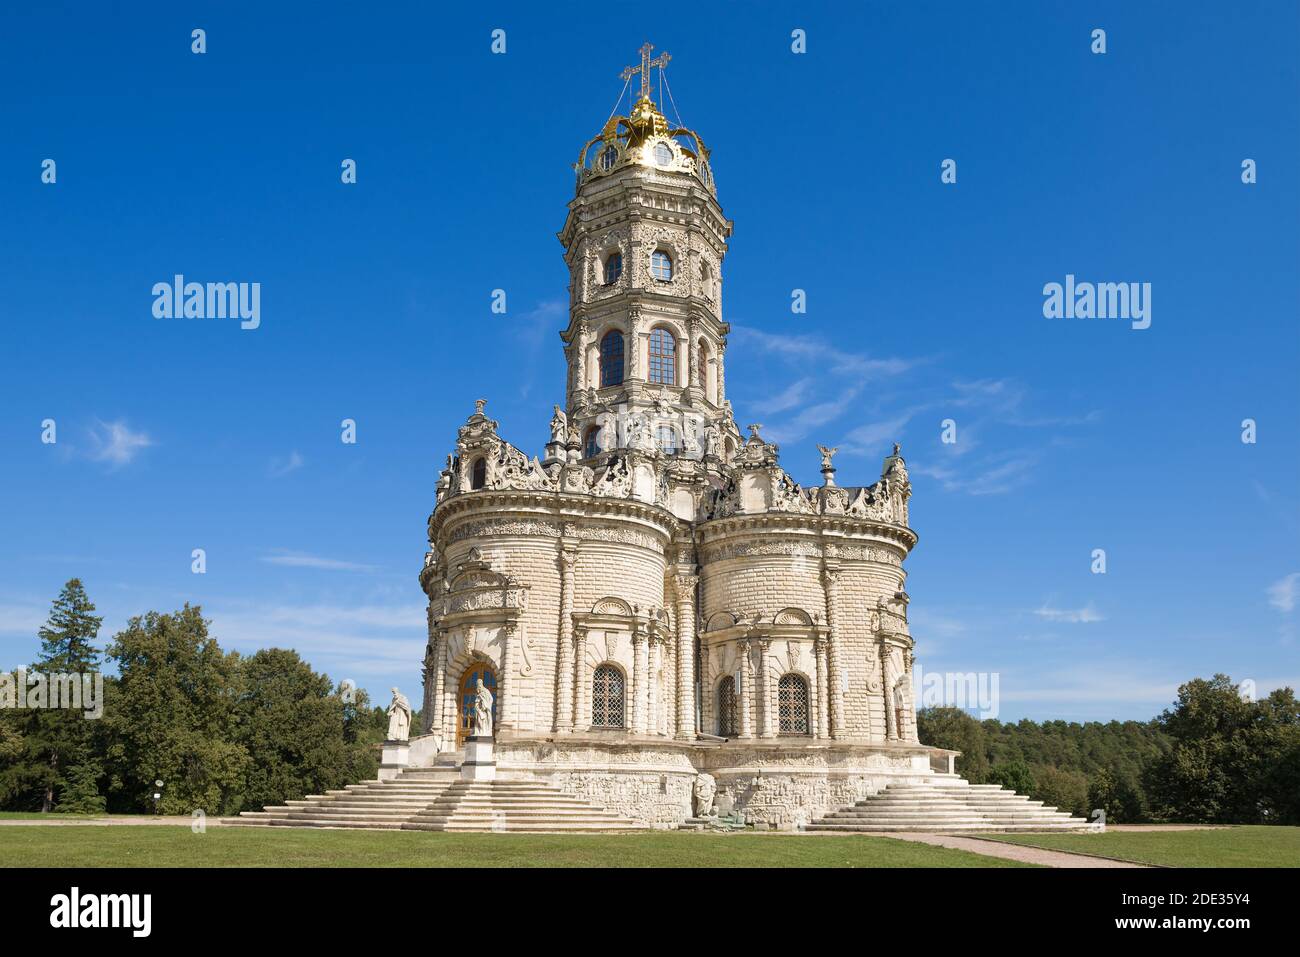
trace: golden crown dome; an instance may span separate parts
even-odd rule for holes
[[[651,45],[647,43],[641,47],[641,65],[626,67],[620,77],[629,85],[632,77],[640,73],[640,94],[626,115],[612,114],[600,133],[584,145],[575,166],[579,186],[590,178],[608,175],[632,165],[655,168],[660,170],[694,174],[711,192],[715,191],[709,163],[709,151],[697,133],[682,126],[673,127],[650,96],[650,70],[657,66],[662,72],[670,57],[666,52],[655,58],[650,57]]]

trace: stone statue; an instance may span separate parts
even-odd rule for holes
[[[717,426],[711,423],[706,429],[705,434],[705,450],[706,454],[713,457],[717,457],[719,453],[720,443],[720,434]]]
[[[717,811],[714,807],[714,800],[717,789],[715,779],[709,773],[700,772],[696,777],[693,788],[693,806],[694,816],[698,818],[716,817]]]
[[[474,736],[479,737],[493,737],[493,722],[492,718],[493,696],[480,677],[477,681],[476,685],[474,711]]]
[[[387,712],[390,718],[387,739],[391,741],[407,741],[409,737],[412,715],[412,711],[409,701],[395,686],[392,690],[393,698]]]
[[[833,456],[837,453],[839,447],[834,447],[828,448],[819,444],[818,443],[817,447],[822,457],[821,467],[823,471],[833,469],[832,460]]]
[[[564,443],[567,438],[568,426],[567,417],[559,405],[554,405],[554,413],[550,424],[551,432],[551,443]]]

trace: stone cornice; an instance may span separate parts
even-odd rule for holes
[[[899,547],[905,556],[916,544],[919,536],[909,527],[846,515],[811,515],[795,513],[764,512],[752,514],[740,514],[706,521],[697,525],[701,548],[706,547],[724,538],[738,535],[745,536],[764,533],[786,535],[798,535],[829,539],[841,536],[869,536],[879,541]]]
[[[483,517],[531,519],[545,518],[561,522],[580,518],[601,519],[632,519],[663,534],[665,547],[683,523],[666,509],[634,499],[551,491],[511,490],[488,490],[484,489],[461,493],[447,498],[435,508],[428,521],[429,542],[436,542],[440,531],[458,520]]]

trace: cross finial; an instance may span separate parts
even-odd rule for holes
[[[652,44],[645,42],[640,49],[641,59],[641,66],[627,66],[622,72],[621,76],[626,82],[633,76],[639,73],[641,78],[641,99],[649,99],[650,91],[650,68],[657,66],[662,70],[671,59],[669,54],[663,53],[652,59],[650,55],[653,48]]]

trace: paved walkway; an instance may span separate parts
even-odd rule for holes
[[[1068,868],[1139,868],[1145,865],[1136,864],[1081,854],[1063,852],[991,840],[954,835],[907,832],[892,832],[873,835],[912,841],[994,857],[1051,867]]]

